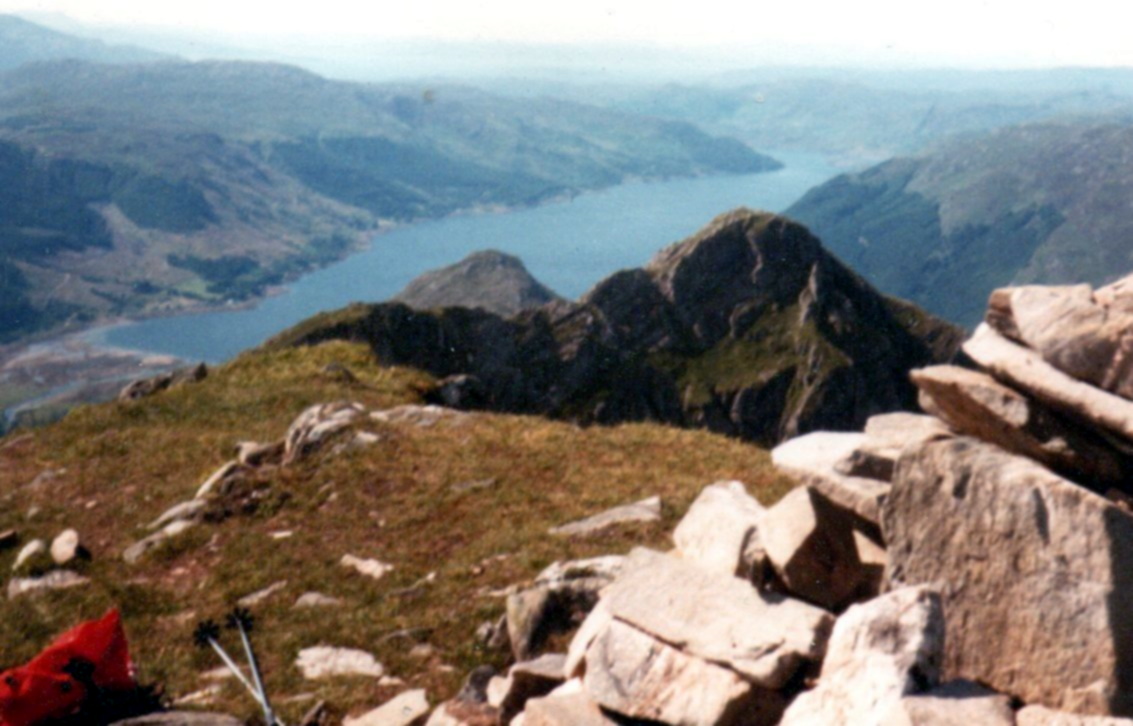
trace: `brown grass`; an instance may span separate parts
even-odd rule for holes
[[[121,561],[121,550],[145,534],[144,525],[170,506],[191,497],[201,481],[228,457],[235,441],[279,439],[294,416],[311,403],[347,399],[378,409],[417,400],[432,381],[418,372],[378,367],[364,347],[333,342],[319,347],[247,354],[202,382],[139,402],[81,408],[53,427],[0,440],[0,530],[15,527],[25,541],[75,526],[95,556],[86,569],[95,582],[90,587],[0,603],[0,666],[12,665],[34,654],[54,633],[112,606],[120,606],[142,680],[160,682],[172,697],[206,686],[199,674],[218,665],[214,655],[193,649],[190,635],[199,618],[220,618],[236,599],[282,580],[288,585],[254,610],[258,620],[256,636],[269,687],[285,719],[293,722],[311,703],[286,701],[305,694],[328,700],[341,713],[373,706],[400,689],[378,689],[372,679],[345,678],[306,683],[292,664],[300,648],[320,644],[364,648],[410,685],[427,688],[434,703],[453,694],[469,668],[487,661],[503,667],[504,656],[479,651],[473,637],[476,626],[503,613],[503,601],[491,592],[531,578],[553,560],[625,551],[637,543],[667,548],[669,531],[703,486],[718,479],[741,479],[767,504],[790,486],[772,471],[766,453],[755,446],[705,433],[644,424],[591,429],[530,417],[476,414],[424,427],[363,423],[383,438],[368,448],[333,455],[328,451],[258,478],[269,494],[257,512],[202,526],[132,568]],[[548,527],[654,494],[662,495],[665,515],[661,524],[629,526],[585,541],[546,535]],[[344,552],[380,559],[396,568],[377,582],[337,565]],[[316,611],[291,609],[296,596],[312,590],[342,598],[344,607]],[[386,637],[403,629],[419,629],[436,651],[425,661],[409,657],[414,638]],[[217,706],[247,717],[255,713],[252,702],[229,684]],[[359,383],[343,383],[321,369],[334,360],[351,368]],[[57,478],[34,488],[27,485],[43,470],[65,470]],[[490,486],[458,492],[454,484],[491,479]],[[0,571],[8,572],[15,553],[0,554]],[[289,529],[293,536],[277,541],[269,533]],[[410,589],[432,572],[436,581]]]

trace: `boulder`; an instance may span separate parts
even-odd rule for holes
[[[1015,726],[1016,721],[1010,698],[968,681],[953,681],[925,693],[903,697],[881,722],[889,726]]]
[[[633,550],[625,573],[603,592],[601,604],[611,616],[632,625],[690,655],[730,668],[761,688],[776,689],[783,687],[804,663],[820,661],[833,618],[820,608],[789,598],[761,593],[740,579],[711,573],[677,558],[640,548]]]
[[[300,650],[295,663],[306,679],[319,679],[343,675],[359,675],[379,678],[384,675],[384,667],[369,653],[358,649],[324,646],[315,646]]]
[[[681,557],[710,571],[761,582],[765,558],[759,533],[760,522],[765,510],[748,492],[740,481],[714,483],[705,488],[693,503],[673,533],[673,540]]]
[[[829,610],[837,611],[854,601],[877,595],[882,575],[875,562],[865,563],[858,550],[860,537],[863,547],[871,540],[855,529],[858,519],[810,487],[802,486],[793,490],[767,511],[763,518],[760,535],[766,555],[782,583],[790,593]],[[874,556],[873,549],[868,550],[867,559]]]
[[[547,626],[552,605],[552,592],[546,587],[536,587],[510,594],[506,601],[506,617],[508,637],[513,654],[517,661],[523,661],[532,657],[547,635]]]
[[[964,352],[997,379],[1027,394],[1077,422],[1119,435],[1128,442],[1133,442],[1133,402],[1078,380],[1050,365],[1039,354],[1005,338],[986,324],[981,324],[963,347]]]
[[[911,378],[920,391],[920,403],[925,410],[941,418],[959,432],[993,443],[1009,451],[1034,459],[1063,474],[1102,487],[1124,484],[1128,480],[1129,462],[1101,438],[1065,420],[1047,407],[996,381],[987,374],[952,366],[934,366],[910,372]]]
[[[1037,352],[1046,362],[1076,379],[1128,398],[1133,397],[1133,310],[1128,309],[1129,294],[1109,295],[1108,304],[1099,303],[1089,285],[1069,286],[1023,286],[996,290],[990,295],[987,320],[999,333]]]
[[[1099,716],[1084,716],[1053,710],[1040,706],[1027,706],[1016,713],[1016,726],[1133,726],[1133,719]]]
[[[816,724],[889,724],[886,715],[906,696],[932,687],[938,681],[944,642],[944,618],[939,594],[926,586],[896,590],[869,602],[853,606],[837,620],[831,635],[818,686],[798,696],[783,715],[782,726],[808,726]]]
[[[237,461],[244,466],[257,467],[267,464],[276,464],[280,463],[285,452],[285,441],[281,440],[273,443],[263,443],[252,441],[240,441],[236,446]]]
[[[587,693],[600,706],[630,717],[684,726],[724,726],[741,723],[753,726],[776,724],[782,714],[783,700],[779,693],[754,687],[735,671],[686,654],[621,621],[612,620],[600,634],[592,640],[587,650],[584,683]]]
[[[839,464],[848,460],[854,452],[864,444],[866,437],[859,433],[815,432],[792,439],[774,448],[771,453],[774,465],[782,471],[796,478],[803,484],[819,492],[830,501],[855,514],[866,522],[878,526],[881,504],[888,492],[888,483],[869,478],[845,475],[837,471]]]
[[[928,441],[955,435],[945,423],[934,416],[905,412],[894,412],[870,416],[864,427],[865,439],[848,460],[839,463],[836,467],[841,473],[890,481],[897,460],[904,449],[911,446],[918,446]],[[869,462],[870,471],[860,467]]]
[[[551,528],[550,533],[555,535],[584,537],[593,535],[615,526],[628,523],[649,522],[659,521],[661,517],[661,501],[659,496],[653,496],[631,504],[618,506],[587,518]]]
[[[883,520],[890,562],[886,573],[891,587],[941,582],[947,628],[944,673],[948,679],[971,679],[1028,702],[1083,714],[1122,715],[1133,713],[1133,690],[1127,676],[1133,648],[1133,517],[1103,498],[1060,477],[1040,465],[974,439],[962,438],[926,444],[901,456]]]
[[[56,565],[65,565],[81,559],[89,559],[90,555],[89,551],[82,545],[79,533],[74,529],[66,529],[53,539],[50,548],[50,555]]]
[[[364,413],[365,409],[362,404],[343,401],[310,406],[296,417],[286,432],[282,457],[282,464],[287,465],[311,453],[336,434],[348,428]]]
[[[443,703],[435,708],[424,726],[498,726],[502,723],[498,709],[487,704],[472,703],[456,700]]]
[[[424,689],[417,689],[404,692],[395,697],[381,706],[358,717],[348,717],[344,719],[343,726],[409,726],[422,723],[429,711],[429,706]]]

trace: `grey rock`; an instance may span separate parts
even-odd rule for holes
[[[253,607],[267,600],[287,586],[287,581],[277,581],[267,587],[249,594],[237,600],[238,605],[244,607]]]
[[[141,399],[175,386],[187,383],[194,383],[205,379],[208,374],[208,368],[203,362],[195,366],[186,367],[131,382],[121,389],[118,396],[119,401],[131,401]]]
[[[602,712],[598,705],[583,692],[575,692],[533,699],[528,702],[522,716],[522,726],[617,726],[617,722]],[[513,725],[518,723],[519,719],[511,721]]]
[[[756,726],[776,724],[782,714],[783,698],[777,693],[755,688],[736,671],[684,653],[629,625],[615,619],[591,642],[587,651],[584,683],[587,693],[599,705],[627,716],[683,726],[724,726],[741,723]]]
[[[954,681],[937,687],[926,693],[902,697],[882,722],[889,726],[1015,726],[1016,720],[1010,698],[974,683],[963,681]]]
[[[898,589],[869,602],[853,606],[837,620],[831,635],[818,686],[798,696],[783,715],[782,726],[809,726],[813,724],[889,724],[886,718],[905,696],[929,689],[938,682],[944,645],[944,615],[939,594],[926,587]]]
[[[882,503],[889,490],[888,483],[868,478],[841,474],[836,470],[839,464],[849,459],[866,441],[865,434],[849,433],[815,432],[785,442],[772,450],[772,460],[777,468],[795,477],[803,484],[812,488],[837,505],[854,513],[863,520],[875,526],[879,523]]]
[[[182,534],[196,525],[192,520],[176,520],[166,525],[160,530],[130,545],[123,553],[123,559],[129,564],[135,564],[153,550],[161,546],[166,542]]]
[[[995,444],[1007,450],[1037,460],[1065,476],[1086,481],[1101,488],[1125,484],[1130,468],[1128,461],[1102,439],[1079,426],[1071,424],[1045,406],[996,381],[990,375],[952,366],[935,366],[910,372],[911,378],[920,391],[920,403],[924,409],[946,421],[957,431]]]
[[[765,510],[747,491],[742,482],[716,482],[704,489],[693,503],[674,531],[673,540],[681,557],[711,571],[752,580],[760,580],[765,558],[759,528]]]
[[[1030,396],[1078,422],[1116,434],[1127,442],[1133,442],[1133,402],[1071,377],[1043,360],[1039,354],[1005,338],[984,323],[963,346],[964,352],[997,379]]]
[[[14,571],[18,571],[33,562],[33,560],[45,560],[48,553],[48,545],[41,539],[33,539],[24,545],[17,554],[12,569]]]
[[[587,518],[555,527],[550,529],[551,534],[563,536],[578,536],[583,537],[593,535],[615,526],[628,523],[655,522],[661,519],[661,500],[659,496],[653,496],[631,504],[615,507]]]
[[[69,570],[53,570],[39,577],[23,578],[13,578],[9,581],[7,593],[10,600],[28,594],[64,589],[85,585],[89,583],[90,579]]]
[[[633,551],[625,573],[603,592],[601,603],[613,617],[630,624],[690,655],[730,668],[758,686],[769,689],[780,689],[804,663],[820,661],[833,618],[821,609],[794,599],[764,594],[737,578],[714,574],[670,556],[639,548]]]
[[[356,718],[347,717],[343,722],[343,726],[409,726],[422,723],[429,712],[429,706],[424,689],[416,689],[401,693],[381,706]]]
[[[306,592],[299,596],[292,607],[299,609],[305,608],[336,607],[342,605],[343,601],[341,599],[316,592]]]
[[[74,529],[66,529],[53,539],[50,548],[51,557],[56,565],[66,565],[78,559],[90,559],[90,553],[82,544],[79,533]]]
[[[1058,711],[1039,706],[1031,706],[1023,707],[1016,715],[1016,726],[1133,726],[1133,719],[1099,716],[1085,716]]]
[[[326,646],[316,646],[303,649],[299,653],[295,662],[305,679],[319,679],[344,675],[359,675],[379,678],[384,675],[384,668],[370,653],[357,649]]]
[[[195,499],[202,499],[208,497],[219,490],[223,488],[223,483],[246,469],[238,460],[233,459],[223,464],[201,484],[195,495]]]
[[[781,581],[790,593],[829,610],[837,611],[854,601],[871,598],[878,593],[883,572],[875,563],[865,562],[858,550],[860,541],[864,547],[870,540],[856,528],[858,520],[852,513],[835,505],[814,489],[803,485],[793,490],[767,511],[762,521],[760,536],[767,557]]]
[[[267,464],[277,464],[281,462],[284,454],[285,442],[282,440],[277,442],[267,443],[248,441],[239,442],[236,447],[237,460],[240,464],[251,467],[257,467]]]
[[[553,596],[549,588],[535,587],[508,595],[506,602],[507,631],[513,654],[517,661],[523,661],[531,658],[545,637],[544,626],[552,606]]]
[[[564,671],[566,656],[562,654],[546,654],[536,659],[515,664],[509,670],[499,708],[500,723],[507,724],[522,711],[529,700],[547,695],[565,681]]]
[[[1133,548],[1133,517],[1101,497],[1075,485],[1035,463],[970,438],[930,443],[901,457],[884,518],[890,564],[886,574],[891,586],[940,583],[947,620],[944,677],[974,680],[1029,703],[1083,714],[1122,715],[1133,713],[1133,692],[1122,676],[1124,664],[1133,662],[1133,635],[1127,625],[1133,606]]]
[[[175,505],[164,512],[146,527],[151,530],[160,529],[175,521],[184,520],[196,520],[204,511],[208,505],[207,500],[195,498]]]

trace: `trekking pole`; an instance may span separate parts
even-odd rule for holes
[[[219,626],[213,620],[206,620],[199,623],[193,635],[195,643],[202,648],[211,646],[227,667],[256,700],[263,706],[261,694],[254,688],[247,678],[219,643],[218,639],[220,632]]]
[[[262,676],[256,655],[251,643],[249,635],[254,625],[254,620],[250,612],[246,609],[237,607],[227,616],[227,626],[239,631],[256,687],[259,692],[259,700],[264,712],[265,720],[268,726],[285,726],[275,716],[265,689]]]

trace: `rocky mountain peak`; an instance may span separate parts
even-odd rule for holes
[[[275,344],[307,344],[340,337],[368,342],[383,362],[411,365],[453,380],[443,383],[438,396],[444,403],[543,414],[587,422],[613,422],[647,419],[702,427],[767,443],[818,427],[843,428],[858,426],[874,413],[915,407],[915,391],[906,378],[909,368],[950,359],[961,332],[902,303],[885,298],[829,254],[805,227],[780,216],[740,209],[717,218],[699,233],[660,252],[645,268],[622,271],[599,283],[577,303],[555,302],[505,320],[493,314],[454,309],[415,313],[392,305],[364,306],[329,317],[334,323],[304,324],[276,339]],[[465,284],[473,279],[477,260],[466,261],[451,273]],[[444,292],[456,285],[441,283],[434,286]]]
[[[557,300],[559,296],[532,276],[519,258],[496,250],[486,250],[473,253],[454,265],[427,272],[412,281],[392,299],[418,309],[430,309],[448,307],[480,308],[504,317]]]

